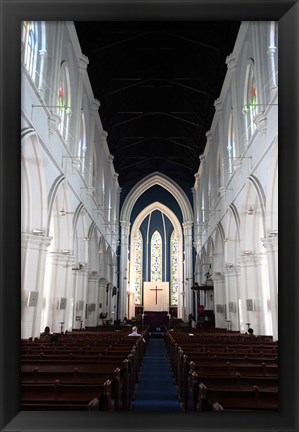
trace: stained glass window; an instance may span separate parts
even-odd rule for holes
[[[178,241],[175,235],[175,233],[173,230],[170,241],[170,252],[171,274],[171,297],[170,301],[172,306],[177,306],[178,304]]]
[[[257,100],[257,93],[255,76],[254,71],[254,65],[253,61],[250,61],[247,67],[245,84],[244,95],[244,107],[243,111],[245,115],[246,138],[249,140],[253,133],[255,129],[254,118],[256,114]]]
[[[161,282],[162,280],[162,239],[160,234],[157,230],[153,233],[151,241],[151,281],[154,282]]]
[[[228,142],[228,147],[227,145],[228,154],[228,158],[229,174],[232,174],[233,172],[233,163],[235,155],[235,137],[233,119],[233,115],[231,111],[229,119]]]
[[[245,112],[254,110],[256,107],[256,96],[257,98],[256,90],[256,86],[255,79],[253,71],[253,67],[249,66],[249,72],[248,76],[247,85],[246,99],[244,109]]]
[[[134,286],[135,292],[135,304],[137,305],[141,305],[142,303],[142,295],[141,297],[142,289],[142,260],[143,242],[142,235],[139,229],[135,240],[135,260],[134,264],[135,276]]]
[[[71,112],[70,83],[68,68],[64,61],[61,66],[60,75],[58,95],[59,114],[61,118],[61,121],[59,126],[60,132],[64,140],[66,141],[68,137],[69,121],[70,116]]]
[[[24,21],[23,24],[22,36],[22,40],[24,47],[24,64],[30,75],[33,79],[35,78],[36,66],[38,51],[38,27],[36,22],[32,21]]]
[[[85,162],[85,153],[87,149],[86,144],[86,136],[85,117],[83,112],[81,115],[80,135],[79,140],[78,156],[80,160],[81,170],[82,174],[84,172]]]

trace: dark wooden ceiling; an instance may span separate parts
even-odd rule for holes
[[[120,187],[129,188],[146,175],[158,171],[165,174],[177,182],[186,190],[194,185],[194,175],[199,167],[199,156],[203,153],[206,141],[206,133],[210,128],[215,111],[214,102],[219,96],[227,69],[225,59],[232,52],[240,24],[239,22],[171,22],[147,21],[116,22],[100,21],[76,22],[75,24],[82,51],[89,58],[88,73],[95,97],[101,104],[99,111],[103,126],[108,133],[108,146],[114,157],[115,170],[119,175]]]

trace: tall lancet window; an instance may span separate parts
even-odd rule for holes
[[[178,240],[176,236],[175,235],[175,231],[173,231],[173,232],[170,239],[170,248],[171,278],[171,297],[170,301],[172,306],[177,306],[178,304]]]
[[[228,144],[227,148],[228,152],[228,158],[229,174],[231,175],[233,172],[233,164],[236,154],[235,147],[236,149],[235,140],[235,136],[233,120],[233,114],[234,113],[230,112],[229,119],[228,138]]]
[[[157,230],[153,233],[151,241],[151,281],[154,282],[161,282],[162,280],[162,239],[160,234]]]
[[[30,21],[23,21],[22,32],[22,42],[23,56],[24,54],[23,60],[24,64],[34,82],[36,78],[37,69],[38,55],[39,45],[41,45],[39,31],[38,33],[39,26],[38,22]]]
[[[142,303],[141,292],[142,294],[142,264],[143,266],[142,258],[143,244],[143,240],[142,235],[140,230],[139,229],[135,240],[135,260],[134,264],[135,276],[134,280],[135,298],[135,304],[137,305],[141,305]]]
[[[245,116],[245,120],[246,134],[247,141],[249,141],[255,129],[254,117],[258,113],[256,112],[257,106],[257,92],[255,74],[254,68],[254,64],[253,60],[250,60],[247,66],[245,82],[244,95],[244,107],[243,111]]]
[[[85,117],[83,111],[81,114],[80,134],[79,138],[78,153],[78,157],[80,161],[81,168],[81,172],[84,173],[85,163],[85,153],[87,149],[86,144],[86,132]]]
[[[59,125],[59,129],[62,136],[66,142],[68,138],[69,126],[69,121],[71,113],[71,101],[70,84],[70,80],[68,68],[66,62],[61,63],[60,76],[58,94],[58,98],[59,114],[61,118],[61,121]]]

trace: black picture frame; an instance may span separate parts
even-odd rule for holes
[[[298,127],[298,58],[299,48],[298,40],[299,16],[298,1],[278,0],[273,1],[259,0],[203,0],[159,1],[71,0],[0,0],[1,94],[0,197],[1,201],[0,220],[0,314],[1,318],[0,339],[0,428],[2,432],[23,431],[141,431],[233,431],[298,431],[297,401],[298,387],[298,326],[296,315],[298,308],[297,279],[298,257],[297,247],[298,231],[297,161]],[[211,413],[145,413],[121,412],[117,413],[94,412],[90,413],[70,412],[20,412],[19,402],[20,364],[20,333],[21,315],[20,311],[21,273],[20,198],[21,194],[20,153],[20,103],[21,93],[20,70],[20,45],[21,23],[23,19],[36,20],[141,20],[198,21],[235,20],[240,21],[279,20],[279,347],[280,381],[279,385],[280,405],[279,412]]]

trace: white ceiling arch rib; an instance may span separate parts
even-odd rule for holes
[[[168,177],[161,173],[157,172],[149,175],[135,185],[127,196],[123,204],[121,211],[120,217],[120,221],[125,221],[129,222],[133,208],[138,198],[147,190],[152,187],[157,185],[163,188],[169,192],[176,200],[182,212],[183,218],[183,222],[193,222],[193,211],[190,203],[185,193],[180,186]]]

